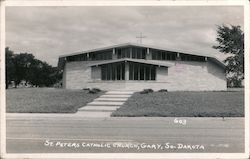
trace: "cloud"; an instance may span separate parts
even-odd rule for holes
[[[139,41],[135,37],[142,33],[148,37],[142,40],[146,44],[190,51],[197,51],[206,53],[217,54],[217,51],[211,48],[215,43],[217,25],[228,24],[235,25],[239,25],[243,28],[243,7],[192,7],[155,6],[153,7],[113,7],[91,6],[89,7],[6,7],[6,44],[17,53],[22,52],[28,52],[32,53],[38,58],[56,66],[58,57],[63,54],[122,43]]]

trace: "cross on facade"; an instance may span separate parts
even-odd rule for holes
[[[140,42],[141,45],[142,43],[142,39],[145,38],[146,38],[146,36],[142,36],[142,33],[140,33],[140,36],[135,37],[138,38]]]

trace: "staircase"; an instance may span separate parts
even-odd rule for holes
[[[113,91],[109,91],[107,92],[103,95],[91,102],[86,105],[86,106],[79,108],[77,113],[79,114],[79,112],[82,116],[89,117],[110,117],[111,114],[126,102],[129,97],[134,93],[134,91],[120,90],[117,90]]]

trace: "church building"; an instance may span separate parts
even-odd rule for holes
[[[226,90],[227,88],[226,84],[225,65],[221,61],[210,55],[206,55],[202,53],[197,53],[168,49],[140,44],[127,43],[118,45],[84,51],[61,56],[59,58],[58,66],[63,69],[63,88],[69,89],[98,88],[104,90],[136,90],[151,89],[155,90],[166,89],[169,91],[203,91]]]

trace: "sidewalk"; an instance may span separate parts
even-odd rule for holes
[[[134,120],[138,121],[143,120],[147,121],[154,120],[167,121],[177,119],[184,119],[188,121],[208,121],[206,120],[215,121],[221,121],[225,122],[230,121],[240,121],[244,122],[245,117],[225,117],[224,120],[220,117],[99,117],[93,118],[95,117],[90,117],[82,116],[81,113],[73,113],[75,114],[67,113],[6,113],[6,118],[7,120],[12,119],[18,119],[37,120],[41,119],[65,120],[111,120],[125,120],[123,121],[129,120],[133,121]]]

